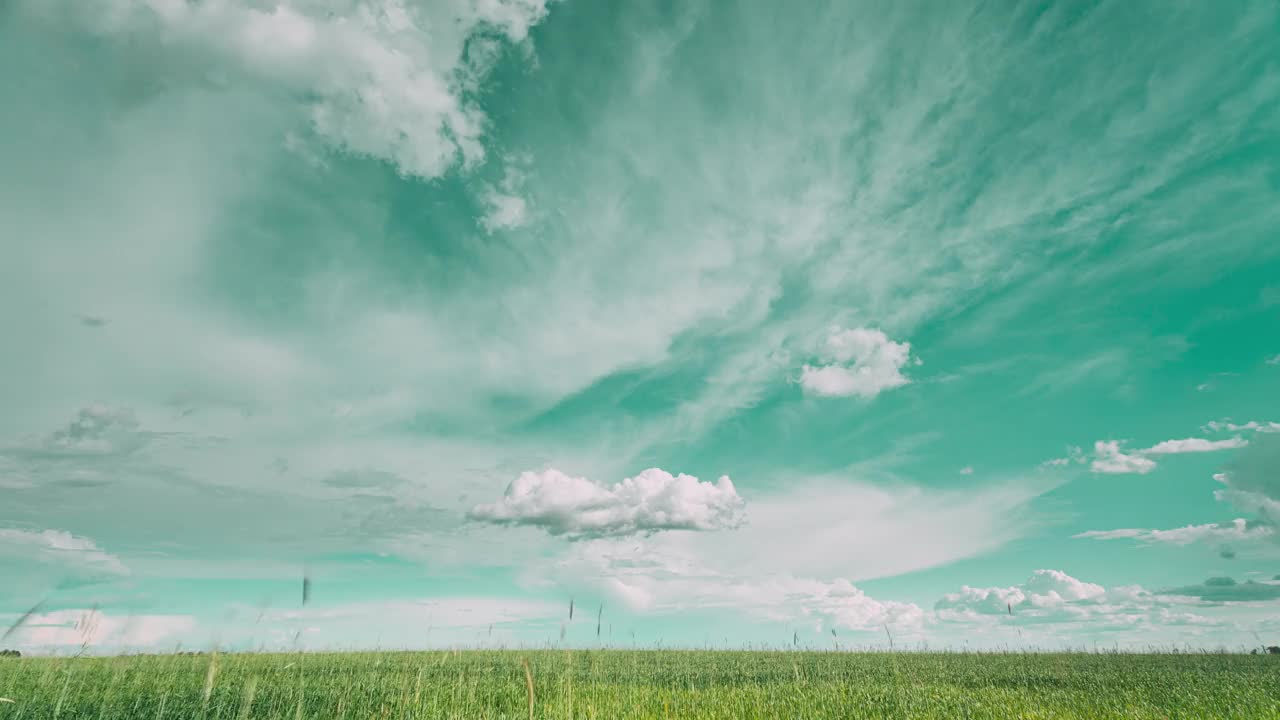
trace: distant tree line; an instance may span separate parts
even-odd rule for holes
[[[0,652],[0,657],[21,657],[21,653],[17,650],[13,649],[2,649]]]

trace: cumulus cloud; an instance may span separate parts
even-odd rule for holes
[[[910,342],[894,342],[882,330],[866,328],[834,330],[828,337],[822,357],[828,364],[815,366],[807,364],[803,366],[800,381],[803,387],[816,395],[837,397],[852,396],[871,398],[886,390],[909,384],[910,380],[901,371],[911,361]]]
[[[672,475],[656,467],[609,487],[582,477],[574,477],[555,469],[524,472],[509,486],[503,498],[496,503],[475,506],[468,514],[471,519],[494,523],[539,526],[554,535],[565,535],[574,538],[632,535],[667,530],[687,530],[710,531],[737,527],[743,520],[744,503],[728,476],[722,476],[716,483],[704,482],[686,474]]]
[[[33,12],[86,24],[90,32],[134,42],[155,42],[159,48],[182,54],[183,62],[200,61],[214,71],[244,73],[292,92],[313,134],[331,147],[388,161],[406,175],[434,178],[458,163],[473,165],[484,159],[482,138],[487,119],[471,96],[500,54],[498,39],[511,43],[526,42],[529,30],[547,15],[547,0],[415,3],[404,0],[376,0],[355,4],[341,0],[281,0],[267,4],[240,0],[194,3],[159,0],[112,0],[84,8],[78,2],[29,0],[25,6]]]
[[[1097,441],[1094,446],[1095,456],[1090,466],[1093,472],[1107,474],[1145,474],[1155,469],[1157,463],[1137,453],[1127,453],[1121,450],[1120,441],[1111,441]]]
[[[1103,540],[1127,539],[1147,544],[1162,543],[1182,546],[1203,542],[1235,543],[1277,539],[1276,524],[1280,517],[1280,436],[1258,436],[1234,461],[1227,472],[1214,473],[1213,478],[1225,486],[1213,492],[1216,499],[1230,504],[1240,511],[1253,514],[1253,518],[1238,517],[1229,523],[1204,523],[1169,529],[1124,528],[1108,530],[1092,530],[1077,534],[1076,538]],[[1235,554],[1224,548],[1223,557]]]
[[[1098,598],[1106,592],[1100,585],[1079,580],[1059,570],[1041,569],[1035,571],[1025,583],[1018,586],[977,588],[964,585],[959,592],[947,594],[935,604],[935,609],[941,619],[958,619],[975,615],[1000,615],[1025,612],[1040,613],[1057,610],[1070,603]]]
[[[1197,612],[1207,604],[1191,593],[1153,592],[1136,585],[1107,588],[1099,584],[1083,581],[1057,570],[1038,569],[1024,584],[1006,587],[963,587],[959,592],[947,594],[935,604],[935,615],[943,623],[988,625],[1007,622],[1022,625],[1052,624],[1058,627],[1075,627],[1086,633],[1132,628],[1163,629],[1176,625],[1217,625],[1222,621]]]
[[[1238,437],[1221,440],[1211,440],[1200,438],[1189,438],[1163,441],[1143,451],[1144,454],[1174,454],[1208,452],[1241,448],[1248,445],[1248,441]]]
[[[1110,530],[1093,530],[1080,533],[1072,537],[1084,539],[1105,540],[1130,539],[1145,543],[1162,543],[1182,546],[1200,542],[1247,541],[1268,538],[1274,534],[1271,527],[1250,522],[1243,518],[1238,518],[1229,523],[1210,523],[1163,530],[1155,529],[1127,528]]]

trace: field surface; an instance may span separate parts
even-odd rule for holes
[[[1280,657],[1219,654],[1005,654],[563,650],[519,651],[515,650],[306,654],[260,654],[0,659],[0,720],[58,718],[174,719],[315,718],[736,718],[1280,718]]]

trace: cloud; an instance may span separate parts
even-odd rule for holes
[[[1248,441],[1238,437],[1221,440],[1210,440],[1199,438],[1192,438],[1164,441],[1142,451],[1145,454],[1171,454],[1208,452],[1241,448],[1248,445]]]
[[[1280,365],[1280,354],[1270,357],[1265,360],[1266,364],[1271,365]]]
[[[1258,437],[1249,449],[1237,456],[1226,472],[1214,476],[1227,487],[1215,491],[1215,498],[1229,502],[1239,509],[1257,514],[1260,524],[1273,525],[1280,523],[1280,435],[1271,435]]]
[[[1105,540],[1130,539],[1145,543],[1161,543],[1182,546],[1200,542],[1247,541],[1269,538],[1274,534],[1271,527],[1250,522],[1243,518],[1238,518],[1229,523],[1211,523],[1164,530],[1158,529],[1137,529],[1093,530],[1080,533],[1072,537],[1084,539]]]
[[[73,454],[108,455],[127,454],[141,447],[145,442],[146,436],[139,431],[139,423],[131,410],[95,405],[80,409],[77,416],[67,427],[52,434],[47,440],[44,447],[49,451]]]
[[[569,555],[558,560],[552,572],[562,578],[594,579],[595,587],[634,611],[661,614],[732,611],[754,619],[773,622],[814,624],[817,628],[832,627],[849,630],[880,631],[885,624],[900,629],[919,628],[924,621],[924,613],[916,604],[872,599],[846,578],[820,579],[764,570],[747,574],[707,562],[691,553],[668,548],[658,550],[622,541],[597,541],[575,546]]]
[[[1107,592],[1101,585],[1079,580],[1059,570],[1041,569],[1035,571],[1026,582],[1019,586],[982,588],[963,586],[959,592],[944,595],[934,606],[939,618],[945,620],[961,620],[978,616],[1024,616],[1044,619],[1062,616],[1066,608],[1087,602],[1098,602]]]
[[[1040,463],[1041,467],[1064,467],[1072,463],[1079,464],[1084,464],[1088,462],[1083,449],[1077,446],[1069,446],[1067,449],[1069,454],[1065,457],[1055,458]]]
[[[975,469],[971,466],[967,466],[962,468],[959,472],[962,475],[972,475]]]
[[[910,380],[900,372],[911,361],[910,343],[892,341],[881,329],[855,328],[844,330],[836,329],[829,335],[822,358],[834,363],[819,366],[803,365],[800,383],[804,388],[818,395],[834,397],[855,396],[871,398],[886,390],[909,384]]]
[[[738,528],[717,533],[672,533],[639,538],[600,538],[572,544],[560,555],[529,562],[522,577],[530,587],[599,592],[634,609],[659,614],[685,614],[696,611],[737,612],[756,619],[834,624],[851,629],[872,629],[880,620],[903,628],[919,626],[922,615],[915,603],[895,603],[867,597],[857,590],[856,583],[942,565],[984,553],[1028,532],[1035,524],[1028,505],[1046,487],[1010,484],[949,491],[898,484],[891,488],[831,479],[799,483],[752,498],[749,521]]]
[[[34,531],[0,527],[0,551],[77,571],[95,574],[126,575],[128,570],[117,557],[105,552],[90,539],[73,535],[67,531],[53,530]]]
[[[196,629],[194,617],[182,615],[131,615],[123,616],[94,609],[65,609],[31,615],[15,634],[14,643],[21,650],[55,650],[78,646],[99,650],[154,649],[164,643],[176,642]]]
[[[480,195],[481,201],[485,208],[485,213],[480,219],[481,225],[490,233],[501,230],[515,229],[528,223],[530,219],[530,208],[528,200],[522,195],[523,186],[525,182],[525,174],[518,164],[520,159],[508,158],[503,177],[497,186],[485,185]]]
[[[530,29],[547,15],[547,0],[490,0],[483,2],[412,3],[401,0],[380,0],[356,5],[338,0],[283,0],[264,6],[247,2],[186,3],[157,0],[110,0],[87,11],[74,2],[25,2],[28,13],[57,20],[68,19],[97,34],[136,45],[151,42],[157,52],[174,52],[174,64],[199,63],[212,72],[240,73],[282,89],[294,98],[310,132],[333,148],[392,162],[403,174],[434,179],[456,164],[475,165],[484,158],[482,138],[487,119],[472,95],[501,52],[496,37],[515,44],[526,41]]]
[[[743,520],[743,502],[729,477],[723,476],[714,484],[685,474],[673,475],[657,468],[651,468],[609,487],[581,477],[574,477],[554,469],[524,472],[509,486],[503,498],[497,503],[476,506],[467,514],[471,519],[495,523],[539,526],[554,535],[566,535],[572,538],[618,536],[673,530],[713,531],[737,527]]]
[[[1225,419],[1221,421],[1211,421],[1204,426],[1204,430],[1212,432],[1219,432],[1224,430],[1234,432],[1250,431],[1264,433],[1273,433],[1280,432],[1280,423],[1271,421],[1266,422],[1250,421],[1240,424],[1236,424]]]
[[[1178,439],[1163,441],[1151,447],[1127,452],[1122,449],[1120,440],[1096,441],[1094,447],[1094,458],[1090,465],[1092,472],[1106,474],[1145,474],[1155,469],[1158,465],[1148,455],[1160,455],[1209,452],[1247,447],[1249,443],[1242,438],[1237,437],[1221,440],[1212,440],[1197,438]],[[1051,464],[1067,464],[1064,459],[1048,462]]]
[[[1122,452],[1119,441],[1111,441],[1097,441],[1094,446],[1095,457],[1090,466],[1093,472],[1107,474],[1145,474],[1155,469],[1157,463],[1139,454],[1129,454]]]
[[[1213,577],[1200,584],[1160,590],[1161,594],[1187,596],[1210,602],[1252,602],[1280,600],[1280,583],[1270,582],[1259,582],[1251,580],[1241,583],[1229,577]]]
[[[1280,436],[1260,436],[1235,458],[1227,472],[1215,473],[1212,478],[1226,486],[1213,492],[1217,500],[1229,503],[1241,511],[1254,514],[1255,518],[1237,518],[1229,523],[1205,523],[1169,529],[1124,528],[1109,530],[1092,530],[1077,534],[1076,538],[1103,540],[1128,539],[1147,544],[1162,543],[1182,546],[1202,542],[1250,542],[1280,538],[1275,528],[1280,519],[1280,482],[1277,478],[1280,467]],[[1228,549],[1223,551],[1223,558],[1234,552]],[[1205,441],[1195,441],[1198,447]],[[1188,441],[1169,441],[1173,443]]]
[[[1056,635],[1059,639],[1073,632],[1091,634],[1127,629],[1163,630],[1178,625],[1217,625],[1222,621],[1194,611],[1204,605],[1197,599],[1154,593],[1136,585],[1107,588],[1099,584],[1083,581],[1058,570],[1038,569],[1024,584],[1006,587],[963,587],[959,592],[946,594],[935,605],[935,616],[944,624],[987,626],[1007,623],[1025,627],[1046,624],[1060,627]]]
[[[13,528],[0,528],[0,605],[11,602],[24,603],[46,596],[50,591],[82,585],[112,582],[131,575],[131,571],[119,557],[107,552],[90,539],[61,530],[46,529],[38,531]]]

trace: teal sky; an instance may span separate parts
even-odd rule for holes
[[[19,0],[0,7],[0,627],[16,626],[1,645],[55,652],[206,647],[419,647],[542,644],[784,645],[901,646],[1241,646],[1280,642],[1280,152],[1280,7],[1274,2],[850,2],[470,0]]]

